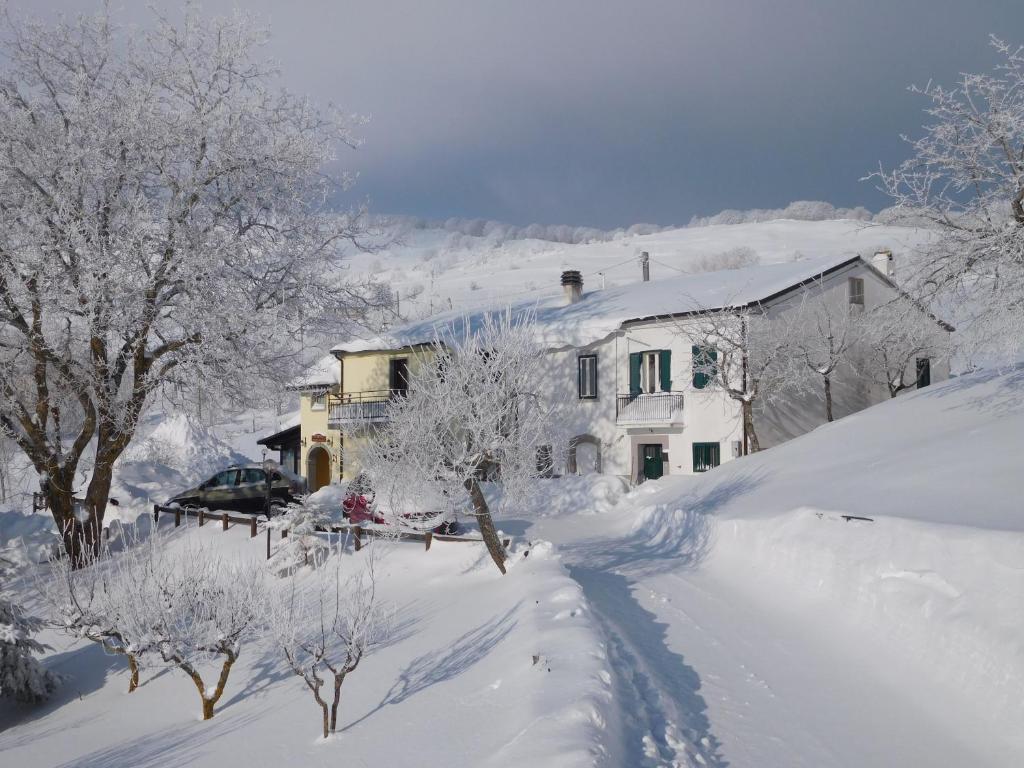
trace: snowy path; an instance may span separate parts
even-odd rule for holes
[[[623,754],[614,756],[611,764],[641,768],[688,766],[859,768],[867,766],[979,766],[1000,764],[997,758],[971,751],[980,739],[968,712],[960,719],[949,716],[957,707],[944,702],[939,715],[927,711],[930,692],[919,678],[901,678],[900,659],[886,657],[887,650],[846,638],[840,628],[793,615],[784,597],[743,585],[689,559],[639,545],[635,539],[606,531],[606,537],[580,543],[580,531],[604,527],[592,516],[541,520],[529,532],[560,544],[572,577],[581,585],[606,638],[623,725]]]

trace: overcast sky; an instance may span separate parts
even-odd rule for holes
[[[914,133],[923,120],[921,99],[905,90],[910,83],[953,82],[958,72],[989,69],[995,60],[987,44],[989,32],[1024,44],[1023,0],[422,0],[252,0],[243,3],[205,0],[204,13],[224,12],[236,6],[256,12],[272,27],[271,55],[280,61],[288,85],[372,118],[362,130],[364,146],[347,154],[346,165],[362,174],[356,190],[376,212],[489,218],[520,224],[537,222],[611,227],[639,222],[675,224],[725,208],[780,207],[795,199],[823,199],[844,206],[884,207],[885,201],[862,177],[881,162],[892,163],[904,156],[900,133]],[[97,3],[77,0],[34,0],[35,13],[92,10]],[[146,20],[143,3],[123,2],[119,14],[133,23]]]

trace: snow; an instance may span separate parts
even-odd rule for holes
[[[292,389],[313,389],[321,387],[328,387],[340,384],[340,371],[337,359],[332,355],[327,355],[322,357],[306,369],[302,375],[289,382],[288,387]]]
[[[404,235],[399,242],[381,245],[381,250],[369,256],[354,258],[350,265],[353,275],[383,281],[400,295],[402,315],[413,320],[426,319],[444,311],[468,312],[483,307],[558,298],[562,293],[559,276],[564,269],[581,270],[585,292],[639,283],[642,275],[637,256],[643,250],[650,254],[651,283],[699,270],[716,256],[741,248],[753,251],[761,264],[780,264],[802,259],[867,256],[883,248],[894,252],[897,279],[908,268],[915,252],[930,241],[934,234],[922,229],[874,224],[856,220],[804,221],[781,219],[767,222],[672,229],[650,234],[622,233],[610,240],[575,245],[528,239],[496,243],[486,237],[457,236],[443,230],[415,230]]]
[[[636,283],[585,293],[579,302],[568,304],[561,297],[517,302],[510,305],[514,315],[528,312],[535,316],[539,340],[549,347],[584,346],[603,339],[621,326],[624,322],[726,307],[742,307],[765,300],[778,293],[812,279],[854,258],[846,254],[781,264],[764,265],[667,278],[657,281]],[[463,326],[474,328],[480,325],[483,313],[503,311],[505,305],[499,303],[477,312],[454,311],[396,329],[384,337],[342,343],[333,348],[337,351],[354,352],[393,348],[434,341],[448,325],[457,329]]]
[[[198,721],[199,699],[191,682],[177,670],[143,670],[141,688],[128,695],[126,667],[120,658],[105,657],[97,647],[50,634],[45,639],[56,647],[47,664],[69,676],[55,700],[37,711],[0,707],[0,750],[6,763],[40,766],[161,765],[337,765],[485,765],[592,766],[615,729],[607,663],[581,593],[549,546],[541,543],[526,556],[528,544],[521,542],[508,576],[500,576],[481,545],[435,541],[427,553],[421,543],[389,543],[377,540],[357,554],[348,545],[342,561],[354,571],[372,548],[387,547],[378,560],[380,596],[399,606],[397,638],[367,656],[344,684],[338,734],[325,743],[319,740],[319,711],[301,680],[287,673],[266,639],[244,645],[213,721]],[[264,538],[250,539],[245,528],[194,527],[194,522],[173,534],[181,539],[201,540],[240,560],[264,556]]]
[[[711,763],[745,766],[1019,765],[1024,751],[1019,692],[1024,684],[1024,614],[1024,515],[1018,502],[1018,454],[1024,422],[1024,366],[1008,371],[973,374],[924,389],[818,429],[775,449],[729,463],[702,476],[666,478],[640,486],[606,515],[549,515],[526,529],[557,544],[608,638],[619,691],[634,759],[646,740],[654,766],[675,760],[680,733],[690,745],[708,740]],[[846,520],[842,515],[868,517],[873,521]]]

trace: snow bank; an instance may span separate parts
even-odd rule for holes
[[[890,683],[911,695],[922,713],[951,729],[991,764],[1013,764],[1024,752],[1024,735],[1018,725],[1024,713],[1020,692],[1024,687],[1024,612],[1024,511],[1019,502],[1021,436],[1024,432],[1024,367],[1002,372],[983,372],[938,384],[826,426],[779,447],[728,464],[697,478],[668,478],[647,485],[626,500],[639,508],[633,531],[649,548],[668,553],[679,563],[699,568],[707,577],[827,641],[843,657],[867,659]]]
[[[146,438],[129,446],[122,457],[121,464],[139,463],[164,467],[178,473],[187,482],[198,481],[231,464],[242,464],[251,461],[248,457],[234,450],[216,435],[212,429],[196,423],[184,415],[172,415],[163,419],[149,434]]]
[[[500,576],[481,545],[436,540],[428,553],[420,543],[373,541],[357,554],[349,546],[342,558],[346,569],[356,570],[370,553],[378,553],[378,596],[398,606],[397,633],[389,643],[368,655],[344,684],[338,734],[326,742],[319,740],[320,714],[303,682],[286,672],[275,651],[264,638],[245,644],[213,721],[198,721],[198,698],[190,680],[178,671],[144,670],[142,687],[126,695],[127,672],[121,659],[105,656],[98,647],[51,634],[42,638],[55,647],[46,663],[69,677],[53,703],[32,712],[0,706],[0,750],[6,762],[35,766],[166,765],[187,763],[191,766],[256,765],[302,766],[369,765],[533,766],[537,768],[582,768],[600,763],[609,735],[616,731],[608,663],[580,587],[569,578],[556,550],[544,542],[521,546],[507,576]],[[173,541],[200,540],[234,558],[264,559],[264,537],[250,538],[244,525],[224,532],[216,525],[199,529],[191,519],[170,534]]]

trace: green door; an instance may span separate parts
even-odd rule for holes
[[[659,444],[646,444],[641,446],[643,473],[643,479],[657,479],[663,477],[663,469],[662,446]]]

